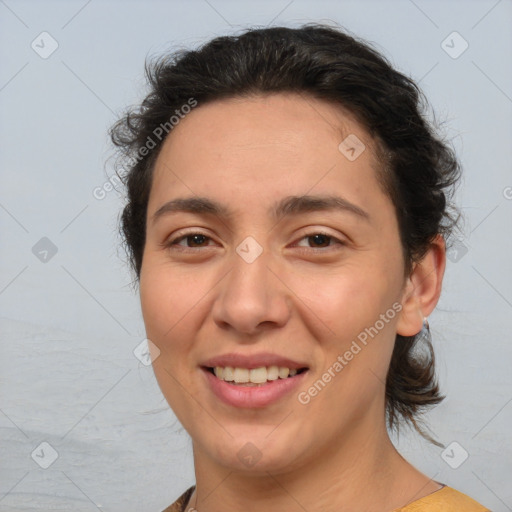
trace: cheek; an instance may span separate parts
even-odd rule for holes
[[[192,299],[190,293],[186,293],[185,284],[158,268],[145,268],[141,273],[140,286],[140,300],[146,335],[160,350],[159,356],[153,363],[155,374],[165,396],[169,399],[169,392],[174,387],[170,377],[167,372],[179,379],[180,365],[174,364],[178,361],[186,361],[186,355],[189,345],[183,331],[185,325],[189,319],[186,314],[192,307],[188,304]]]
[[[391,306],[396,293],[396,287],[379,271],[372,271],[368,265],[359,265],[351,264],[342,268],[335,269],[330,272],[321,271],[315,274],[298,272],[291,275],[289,279],[290,287],[301,301],[308,306],[312,313],[331,329],[331,334],[346,341],[348,337],[357,335],[359,331],[375,323],[381,313],[385,312]]]
[[[155,271],[145,271],[141,272],[140,285],[140,297],[142,313],[148,338],[155,342],[160,347],[163,341],[162,337],[167,330],[171,329],[174,322],[174,315],[169,315],[169,305],[171,298],[170,290],[166,285],[165,281],[160,278]]]
[[[385,382],[389,364],[394,345],[397,314],[393,306],[396,302],[398,285],[378,267],[362,266],[351,265],[327,274],[309,275],[306,280],[303,274],[294,274],[290,287],[307,306],[303,311],[302,321],[310,324],[310,331],[316,340],[316,350],[321,366],[321,373],[329,370],[336,372],[334,366],[341,355],[343,368],[337,375],[330,387],[333,394],[326,394],[333,402],[346,404],[345,399],[351,401],[350,397],[357,396],[360,403],[364,404],[381,394],[382,382]],[[393,272],[400,272],[398,266]]]
[[[139,287],[142,312],[148,338],[151,333],[157,342],[168,344],[171,339],[175,338],[174,333],[179,330],[181,322],[200,300],[204,294],[204,290],[198,279],[194,278],[194,272],[186,273],[178,272],[159,262],[153,262],[149,256],[142,267]]]
[[[149,255],[141,269],[140,286],[140,301],[147,338],[155,344],[160,351],[159,357],[154,361],[153,367],[158,381],[168,401],[182,400],[174,395],[181,389],[178,383],[188,388],[198,384],[194,380],[197,361],[197,348],[193,337],[200,331],[212,305],[210,292],[218,280],[217,276],[191,269],[184,271]]]
[[[167,271],[158,264],[152,266],[149,257],[141,270],[140,285],[140,300],[147,338],[153,342],[159,349],[159,355],[153,362],[153,370],[160,388],[170,407],[181,417],[190,405],[187,399],[187,394],[183,390],[192,387],[194,382],[190,380],[189,369],[187,362],[191,345],[187,333],[193,328],[190,324],[192,316],[188,314],[200,298],[195,298],[194,288],[191,284],[190,279],[179,279],[176,273]]]

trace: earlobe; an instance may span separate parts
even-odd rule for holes
[[[439,300],[446,263],[446,247],[444,238],[439,233],[431,243],[430,247],[420,262],[415,263],[406,283],[402,297],[402,309],[397,325],[397,334],[404,336],[413,336],[420,332],[423,326],[424,319],[430,315]]]

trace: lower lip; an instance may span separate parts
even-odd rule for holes
[[[227,404],[235,407],[244,408],[261,408],[271,404],[277,401],[297,388],[303,380],[307,370],[292,377],[270,381],[263,385],[247,386],[242,386],[230,383],[219,379],[208,370],[203,368],[203,372],[206,376],[207,381],[214,394],[221,400]]]

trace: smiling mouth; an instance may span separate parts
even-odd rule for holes
[[[290,379],[307,371],[307,367],[296,369],[292,369],[285,367],[273,366],[248,369],[249,368],[221,367],[204,367],[205,370],[214,375],[220,380],[227,382],[234,385],[243,386],[262,386],[274,381]]]

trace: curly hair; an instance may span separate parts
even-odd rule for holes
[[[339,29],[321,24],[306,24],[299,28],[280,27],[249,29],[238,35],[217,37],[195,50],[180,50],[146,62],[145,69],[150,91],[141,104],[129,110],[110,130],[112,142],[118,148],[125,171],[123,178],[127,191],[127,200],[121,216],[121,231],[132,268],[139,280],[145,243],[147,206],[151,188],[153,168],[163,142],[172,129],[171,115],[179,122],[186,105],[201,105],[221,99],[275,93],[298,93],[321,99],[347,110],[365,128],[374,141],[379,164],[378,179],[393,203],[397,217],[405,264],[404,272],[406,276],[427,251],[438,233],[447,239],[456,227],[460,215],[451,200],[462,169],[453,149],[439,134],[427,115],[428,102],[416,83],[395,69],[386,58],[369,43]],[[424,437],[435,444],[442,446],[418,425],[419,415],[443,400],[435,375],[434,351],[429,337],[397,335],[386,383],[386,412],[389,429],[398,430],[401,419],[409,423]],[[422,356],[418,355],[418,343],[425,349]]]

